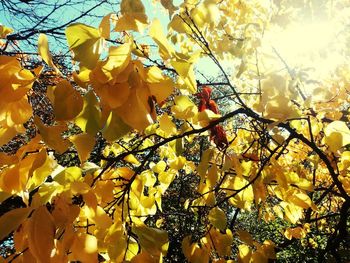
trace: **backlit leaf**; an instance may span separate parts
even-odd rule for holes
[[[10,211],[4,214],[0,217],[0,226],[1,224],[0,233],[0,240],[2,240],[19,227],[22,222],[27,218],[30,213],[32,209],[30,208],[19,208],[11,210]]]
[[[97,240],[95,236],[83,233],[79,233],[79,234],[75,236],[71,249],[72,255],[71,254],[71,259],[76,260],[78,260],[82,262],[91,263],[96,263],[98,262],[97,257],[97,251],[98,247],[97,244]]]
[[[346,124],[345,122],[339,121],[333,121],[333,122],[327,125],[325,129],[325,141],[326,143],[329,147],[332,152],[336,152],[338,150],[342,147],[350,143],[350,130]]]
[[[171,78],[168,77],[163,75],[161,70],[157,67],[153,66],[153,67],[148,68],[146,72],[146,81],[152,95],[158,103],[160,103],[167,99],[172,93],[174,89],[174,84]]]
[[[62,80],[55,86],[57,87],[52,87],[48,89],[49,97],[52,102],[55,116],[57,120],[71,120],[78,115],[81,111],[83,107],[83,100],[79,92],[73,88],[71,84],[66,80]]]
[[[78,152],[79,158],[81,162],[82,163],[83,163],[89,158],[91,151],[92,151],[95,144],[95,138],[89,134],[85,134],[84,133],[76,135],[70,137],[69,140],[73,143],[76,148]]]
[[[125,123],[124,122],[115,111],[111,111],[109,115],[106,123],[104,128],[102,130],[102,134],[105,139],[109,141],[113,141],[116,140],[127,133],[131,130],[131,127]]]
[[[175,125],[172,121],[171,117],[169,117],[167,113],[166,113],[162,115],[159,120],[160,129],[164,132],[166,136],[169,136],[176,133],[177,130]]]
[[[168,235],[166,231],[154,228],[148,227],[142,223],[140,222],[135,225],[132,227],[134,233],[138,236],[141,247],[145,250],[151,255],[155,256],[160,257],[161,254],[165,255],[169,246]]]
[[[49,46],[47,36],[44,34],[40,34],[38,40],[38,53],[47,64],[57,72],[55,73],[60,73],[59,69],[57,67],[54,63],[52,59],[52,57],[49,50]]]
[[[221,209],[217,207],[215,207],[211,209],[209,213],[208,218],[211,224],[222,231],[226,229],[227,219],[224,211]]]
[[[60,153],[61,153],[65,152],[68,148],[70,144],[68,141],[62,138],[62,132],[66,130],[68,128],[64,126],[47,126],[43,124],[41,120],[37,117],[36,118],[35,116],[34,121],[40,132],[40,134],[43,139],[47,145],[47,146],[56,150]]]
[[[79,115],[76,117],[75,121],[76,125],[80,127],[81,130],[93,136],[100,130],[101,126],[101,111],[99,107],[98,101],[94,93],[90,90],[84,97],[84,103],[83,108]]]
[[[142,0],[122,0],[121,5],[121,10],[122,16],[117,21],[115,30],[120,31],[131,30],[139,32],[143,32],[147,24],[147,17],[145,13],[145,9],[141,1]]]
[[[6,38],[7,35],[13,33],[14,31],[13,29],[5,26],[4,25],[0,25],[0,38],[2,39]]]
[[[90,69],[94,68],[98,60],[101,53],[101,49],[102,43],[98,29],[80,23],[76,23],[68,26],[65,31],[66,36],[69,47],[74,53],[74,60],[80,62],[80,67],[85,67]]]
[[[28,237],[28,242],[29,250],[38,261],[39,262],[49,262],[50,260],[51,252],[54,247],[54,241],[55,227],[52,215],[49,212],[45,206],[39,206],[33,213],[30,219],[30,223]]]
[[[163,32],[162,27],[160,21],[157,19],[153,21],[150,29],[149,34],[153,39],[155,41],[159,48],[159,53],[163,60],[166,60],[172,57],[175,51],[166,38]]]

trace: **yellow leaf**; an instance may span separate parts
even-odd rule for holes
[[[158,179],[160,183],[160,185],[159,185],[161,193],[164,194],[164,193],[169,186],[173,181],[176,175],[176,173],[171,171],[165,171],[167,172],[162,172],[158,174]]]
[[[165,60],[170,59],[173,55],[175,51],[174,49],[169,43],[164,34],[162,29],[161,22],[157,19],[155,19],[152,23],[151,28],[150,26],[149,34],[153,39],[155,41],[159,48],[159,53],[163,60]]]
[[[206,247],[201,247],[196,243],[191,243],[191,236],[188,236],[183,239],[182,244],[182,250],[185,256],[190,263],[205,263],[209,262],[209,252]]]
[[[166,113],[160,117],[159,122],[160,129],[165,133],[165,136],[169,136],[177,133],[176,125],[172,122],[172,118]]]
[[[105,126],[102,130],[102,134],[104,138],[108,141],[114,141],[126,134],[131,130],[131,127],[124,122],[115,111],[111,111],[106,122]]]
[[[40,34],[38,40],[38,53],[47,64],[57,72],[55,73],[60,73],[59,69],[57,67],[53,62],[52,57],[49,50],[49,46],[47,36],[44,34]]]
[[[127,14],[123,14],[117,21],[116,24],[115,31],[120,32],[124,31],[131,30],[142,33],[145,29],[147,25],[147,17],[145,14],[137,13],[131,13],[133,14],[125,13]]]
[[[130,154],[126,156],[123,160],[124,160],[132,164],[139,165],[140,163],[136,157],[132,154]]]
[[[250,233],[244,230],[238,230],[237,233],[239,236],[240,240],[247,244],[248,245],[252,246],[253,245],[253,241],[254,241]]]
[[[201,161],[198,166],[197,169],[197,171],[202,178],[204,178],[206,174],[209,164],[210,160],[213,158],[214,152],[213,150],[209,148],[210,149],[205,150],[201,157]]]
[[[162,102],[168,98],[172,93],[174,89],[174,84],[171,78],[168,77],[163,75],[162,72],[158,67],[152,66],[146,70],[146,84],[147,82],[149,88],[152,95],[158,103]]]
[[[35,78],[32,73],[28,70],[23,68],[22,67],[19,61],[16,57],[4,56],[0,56],[0,68],[2,83],[0,87],[1,98],[0,101],[0,112],[2,112],[2,107],[7,103],[12,101],[16,101],[24,97],[31,87]]]
[[[18,127],[22,127],[21,123],[24,123],[30,118],[32,114],[32,110],[31,106],[28,102],[27,96],[23,96],[23,97],[15,101],[8,102],[4,105],[1,106],[0,113],[0,121],[2,121],[4,127],[13,127],[19,132],[20,132],[20,128]],[[4,118],[3,121],[1,119]]]
[[[200,53],[197,52],[191,56],[189,56],[177,53],[176,58],[171,60],[171,64],[179,75],[180,79],[183,84],[181,88],[188,90],[191,94],[193,94],[197,92],[197,85],[196,78],[194,72],[194,62],[197,60]]]
[[[67,140],[63,139],[61,133],[66,130],[66,126],[45,126],[42,122],[39,117],[35,116],[34,118],[34,122],[38,128],[40,132],[40,134],[43,139],[48,147],[52,148],[60,153],[61,153],[65,152],[68,148],[70,144]]]
[[[235,196],[229,199],[229,200],[231,204],[242,209],[250,210],[251,205],[254,200],[254,194],[253,189],[251,185],[248,186],[246,185],[250,183],[244,178],[239,176],[235,176],[234,178],[231,177],[226,179],[223,184],[223,187],[227,188],[231,188],[233,190],[226,190],[227,195],[231,195],[235,193],[236,191],[240,191],[238,193],[234,195]]]
[[[28,177],[28,173],[25,173],[23,170],[21,175],[20,170],[20,166],[18,165],[14,165],[2,170],[2,171],[0,179],[0,186],[1,190],[5,192],[14,194],[15,193],[19,193],[25,190],[25,188],[27,181]]]
[[[57,174],[56,175],[52,175],[53,179],[60,184],[63,185],[77,181],[79,181],[82,177],[82,172],[80,168],[78,167],[69,167],[64,169]]]
[[[181,119],[189,120],[189,119],[194,117],[198,112],[198,108],[197,107],[188,97],[189,96],[179,95],[181,96],[176,96],[174,100],[175,101],[175,105],[172,107],[172,111],[175,117]]]
[[[223,231],[224,230],[226,229],[227,219],[224,211],[218,207],[215,207],[211,209],[209,213],[208,218],[211,224],[215,227]]]
[[[95,196],[92,195],[94,194],[89,193],[90,189],[90,187],[87,183],[79,181],[74,181],[70,184],[69,188],[72,194],[75,195],[84,195],[84,200],[87,206],[95,206],[97,205],[97,201]],[[93,204],[95,205],[92,205]]]
[[[101,85],[100,87],[95,89],[95,90],[97,94],[100,98],[102,102],[107,104],[111,109],[114,109],[123,105],[127,100],[129,96],[130,92],[130,88],[128,84],[126,83],[116,83],[112,85],[113,84],[106,83],[108,84]]]
[[[133,43],[131,38],[129,41],[117,47],[113,46],[109,48],[108,59],[104,62],[98,64],[98,67],[92,71],[93,75],[100,83],[104,84],[109,81],[113,80],[112,87],[115,83],[119,83],[127,82],[130,72],[133,69],[131,64],[130,66],[132,43]],[[114,78],[118,78],[118,81],[116,82]],[[93,86],[95,83],[93,81]]]
[[[94,193],[95,193],[98,199],[99,203],[102,201],[103,202],[108,203],[114,200],[114,188],[115,186],[113,182],[111,181],[98,181],[94,189]]]
[[[132,258],[131,263],[159,263],[159,259],[158,259],[155,257],[154,257],[145,251],[144,251]]]
[[[294,224],[296,223],[302,218],[304,209],[302,207],[295,205],[291,203],[281,202],[280,205],[284,208],[285,216],[287,220]]]
[[[89,69],[94,68],[99,58],[101,52],[102,42],[98,29],[80,23],[76,23],[68,26],[65,31],[66,36],[69,47],[74,53],[74,60],[80,62],[80,67],[85,67]]]
[[[303,208],[306,209],[311,208],[315,210],[316,210],[316,206],[315,205],[312,201],[308,195],[302,192],[298,192],[292,191],[294,192],[291,192],[287,199],[288,202]]]
[[[96,97],[92,90],[90,90],[84,97],[84,103],[83,108],[79,115],[76,117],[75,121],[76,125],[80,127],[82,131],[83,131],[93,136],[100,130],[101,126],[101,111]]]
[[[181,156],[177,157],[175,157],[171,159],[169,159],[169,167],[173,169],[178,170],[182,169],[185,165],[187,161],[185,157]]]
[[[171,17],[174,12],[179,8],[175,6],[174,7],[173,0],[161,0],[161,3],[164,8],[169,12],[169,17]]]
[[[325,142],[329,147],[332,152],[336,152],[338,150],[342,147],[350,143],[350,131],[345,122],[341,121],[333,121],[332,123],[328,124],[324,131],[325,131]]]
[[[110,20],[114,18],[115,16],[115,14],[111,13],[103,17],[101,21],[99,26],[99,30],[100,36],[106,39],[110,39]]]
[[[154,228],[148,227],[143,223],[142,222],[138,222],[132,227],[132,231],[138,236],[141,247],[151,255],[153,256],[160,257],[161,254],[165,256],[169,245],[168,236],[167,232],[166,231]]]
[[[80,134],[69,137],[69,140],[73,143],[76,148],[77,149],[79,158],[81,163],[83,163],[89,158],[91,151],[92,151],[95,144],[95,138],[89,134],[85,134],[83,133],[81,134]]]
[[[192,32],[192,31],[189,25],[185,23],[183,19],[178,15],[175,15],[172,19],[168,26],[168,28],[172,28],[174,30],[179,33],[184,33],[191,34]]]
[[[143,4],[142,4],[141,0],[122,0],[121,5],[121,12],[122,14],[131,13],[145,13],[145,9]]]
[[[15,127],[0,127],[0,146],[2,146],[10,141],[13,137],[17,135],[17,131]]]
[[[249,263],[252,254],[252,250],[247,245],[243,244],[238,246],[239,253],[238,254],[238,262],[241,263]]]
[[[209,170],[207,175],[207,179],[206,184],[208,184],[208,187],[212,189],[215,185],[216,184],[219,177],[218,170],[216,165],[212,165]]]
[[[294,227],[296,228],[287,228],[284,233],[284,235],[287,239],[291,240],[293,238],[302,239],[300,238],[305,238],[306,234],[306,232],[303,228],[299,227]]]
[[[83,88],[87,88],[87,86],[90,81],[90,76],[91,70],[90,70],[86,68],[80,68],[80,71],[78,75],[78,73],[74,71],[72,74],[74,80],[76,84]]]
[[[10,155],[3,152],[0,152],[0,167],[9,165],[14,164],[16,164],[18,161],[18,157],[15,155]]]
[[[54,169],[57,164],[55,160],[47,154],[46,150],[45,149],[41,149],[39,153],[35,156],[37,156],[32,166],[32,170],[34,167],[33,174],[29,181],[27,185],[27,188],[32,189],[42,184],[51,173]],[[32,183],[33,185],[30,184]]]
[[[85,214],[89,220],[96,225],[96,227],[102,231],[104,231],[108,229],[113,223],[112,219],[107,215],[103,208],[98,205],[95,207],[84,207],[86,208],[84,210]]]
[[[95,236],[84,233],[79,233],[79,234],[75,236],[71,249],[72,255],[70,255],[70,259],[73,261],[80,261],[86,263],[97,263],[98,261],[98,257],[97,252],[98,248],[97,244],[97,240]]]
[[[191,10],[191,18],[196,25],[197,27],[201,28],[207,25],[211,28],[214,28],[216,25],[217,17],[220,17],[219,10],[217,5],[217,1],[213,0],[208,0],[206,1],[205,1],[201,4],[196,6],[195,8]]]
[[[129,96],[127,101],[120,107],[116,109],[118,114],[126,124],[140,131],[142,131],[149,125],[154,123],[155,111],[151,95],[148,90],[146,86],[138,86],[132,88]]]
[[[13,29],[2,25],[0,25],[0,39],[5,39],[7,35],[13,33],[14,31]]]
[[[73,88],[71,84],[67,80],[63,80],[58,83],[56,87],[48,87],[48,95],[53,105],[54,113],[56,120],[71,120],[77,116],[81,111],[83,107],[83,100],[79,92]]]
[[[121,5],[121,9],[122,17],[117,21],[115,30],[118,31],[133,30],[138,32],[142,32],[146,26],[147,24],[147,17],[145,13],[145,9],[141,1],[139,0],[122,0]]]
[[[227,229],[226,229],[225,233],[221,233],[220,230],[212,228],[207,236],[206,235],[207,239],[213,248],[217,251],[218,255],[222,257],[231,255],[231,247],[233,240],[233,236],[231,230]]]
[[[8,212],[4,214],[0,217],[0,226],[1,224],[0,231],[0,240],[2,240],[8,236],[11,232],[15,231],[28,216],[32,210],[31,208],[16,208],[18,209],[13,209]]]
[[[154,165],[154,162],[152,167],[151,164],[150,166],[154,172],[159,174],[160,173],[165,171],[166,167],[167,166],[165,161],[162,160],[158,162],[158,163]]]
[[[30,219],[30,222],[28,236],[28,242],[29,250],[38,261],[39,262],[50,262],[51,251],[54,247],[54,240],[55,228],[54,221],[52,215],[48,211],[46,206],[39,206],[33,213]]]

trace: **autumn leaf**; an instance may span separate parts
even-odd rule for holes
[[[48,89],[48,96],[52,102],[55,116],[57,120],[71,120],[77,116],[81,111],[83,107],[83,99],[79,92],[73,88],[71,84],[66,80],[61,80],[54,88],[53,86]]]
[[[101,111],[99,106],[98,101],[93,91],[89,91],[83,98],[84,102],[82,110],[79,115],[75,118],[75,121],[76,125],[80,127],[82,131],[83,131],[93,136],[94,136],[101,127]]]
[[[10,233],[17,229],[20,225],[29,215],[32,210],[32,209],[28,207],[26,208],[19,208],[11,210],[0,217],[1,230],[0,231],[0,240],[2,240],[7,237]]]
[[[47,36],[44,34],[40,34],[38,40],[38,53],[47,64],[57,72],[55,73],[60,73],[59,69],[57,67],[54,63],[52,59],[52,57],[49,50],[49,46]]]
[[[338,150],[342,147],[350,143],[350,131],[348,127],[345,122],[339,121],[334,121],[326,126],[325,131],[325,141],[326,143],[329,147],[332,152],[336,152]]]
[[[85,67],[89,69],[94,68],[98,60],[101,53],[102,41],[98,29],[80,23],[76,23],[68,26],[65,31],[66,36],[69,47],[74,53],[74,60],[75,60],[81,63],[80,66],[81,68]]]
[[[141,34],[147,25],[147,17],[145,13],[145,9],[141,1],[139,0],[122,0],[121,5],[121,10],[122,16],[117,20],[116,24],[115,31],[120,31],[131,30],[139,32],[141,32]]]
[[[45,206],[41,206],[34,211],[30,219],[30,223],[28,235],[28,243],[29,249],[38,262],[46,262],[50,260],[51,251],[54,247],[54,241],[55,227],[54,222],[52,216],[49,212]]]
[[[165,255],[169,245],[168,236],[167,232],[166,231],[154,228],[147,227],[147,226],[140,222],[133,226],[133,230],[138,237],[142,248],[148,252],[150,254],[159,258],[161,254]]]
[[[160,21],[156,19],[152,23],[150,29],[149,34],[153,39],[155,41],[159,48],[159,53],[163,60],[166,60],[171,58],[175,52],[173,47],[170,44],[166,38],[163,32]]]
[[[61,153],[65,152],[68,148],[70,144],[67,140],[63,139],[62,134],[67,128],[66,127],[61,125],[55,126],[47,126],[43,124],[41,120],[37,117],[35,117],[34,121],[39,130],[41,136],[47,145],[47,146],[56,150]]]
[[[14,31],[13,29],[5,26],[4,25],[0,25],[0,38],[2,39],[6,38],[7,35],[13,33]]]
[[[72,136],[68,139],[72,142],[76,148],[78,152],[79,158],[81,162],[82,163],[86,161],[90,155],[91,151],[92,151],[95,144],[95,138],[89,134],[80,134]]]
[[[212,209],[211,209],[209,213],[208,218],[211,224],[217,228],[221,230],[227,229],[226,228],[227,221],[226,216],[223,210],[217,207],[216,207]]]

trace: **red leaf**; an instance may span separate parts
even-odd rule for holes
[[[210,100],[209,103],[209,109],[214,112],[214,113],[219,114],[219,110],[217,105],[215,101],[214,100]]]
[[[210,137],[214,142],[220,150],[221,149],[226,148],[228,145],[228,143],[225,130],[223,128],[221,125],[216,125],[215,127],[211,128],[211,135]]]

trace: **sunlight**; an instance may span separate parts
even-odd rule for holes
[[[266,32],[265,39],[266,49],[272,51],[274,57],[270,63],[274,64],[272,68],[279,69],[284,68],[293,73],[295,70],[306,69],[308,72],[308,79],[319,80],[332,74],[340,64],[344,63],[345,59],[342,53],[343,45],[341,30],[341,26],[330,20],[324,21],[314,21],[311,23],[296,22],[283,29],[278,26],[274,27],[271,31]]]
[[[301,55],[306,55],[311,53],[322,52],[331,43],[335,36],[334,27],[333,23],[319,22],[320,23],[304,24],[297,24],[292,26],[277,36],[278,40],[276,44],[276,48],[282,53],[289,57],[293,57]]]

